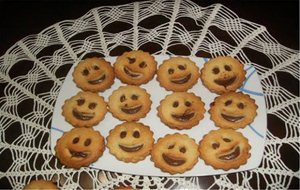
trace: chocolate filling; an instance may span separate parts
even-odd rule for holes
[[[162,156],[165,162],[169,165],[174,166],[178,166],[183,165],[186,161],[184,159],[176,158],[170,158],[172,157],[165,155],[167,154],[162,154]]]
[[[126,113],[127,114],[134,114],[140,111],[142,107],[142,105],[136,105],[138,106],[128,107],[123,107],[121,108],[122,112]]]
[[[178,79],[172,79],[171,82],[177,84],[182,84],[186,83],[190,80],[191,76],[191,73],[186,76]]]
[[[123,151],[128,152],[136,152],[140,150],[142,147],[143,149],[143,144],[131,146],[120,145],[119,143],[119,146]]]
[[[90,120],[94,118],[94,113],[79,112],[78,110],[74,109],[73,109],[72,113],[74,117],[80,120],[81,120],[85,121]]]
[[[137,78],[142,76],[142,74],[140,73],[135,72],[131,71],[128,67],[125,66],[124,68],[124,72],[129,76],[133,78]]]
[[[221,116],[226,120],[232,122],[237,122],[243,119],[245,117],[243,116],[231,116],[221,113]]]
[[[187,121],[194,117],[195,113],[193,112],[189,113],[185,113],[181,115],[172,114],[171,116],[176,120],[180,121],[181,122]]]
[[[225,155],[219,156],[219,159],[224,160],[232,160],[236,158],[240,155],[240,148],[237,146],[234,150],[234,151],[230,153]]]
[[[106,76],[105,73],[104,75],[97,79],[93,80],[88,80],[88,83],[93,85],[101,83],[105,80]]]
[[[225,88],[230,85],[233,84],[236,79],[236,76],[235,76],[233,77],[232,77],[228,79],[218,79],[214,80],[215,83],[219,85],[226,87]]]
[[[70,155],[71,153],[72,157],[82,158],[86,158],[88,155],[88,153],[81,152],[73,151],[70,150]]]

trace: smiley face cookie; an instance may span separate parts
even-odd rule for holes
[[[215,125],[222,128],[229,128],[234,129],[243,128],[247,126],[248,124],[252,123],[257,114],[256,110],[259,107],[255,104],[255,100],[248,95],[241,92],[229,92],[221,95],[215,98],[214,102],[212,103],[209,111],[211,120],[214,121]]]
[[[128,121],[135,121],[140,119],[141,118],[145,117],[150,110],[152,102],[150,99],[150,94],[147,93],[145,89],[139,87],[137,86],[130,85],[126,86],[123,86],[113,92],[109,98],[108,106],[110,111],[113,115],[115,117],[121,120]]]
[[[107,106],[102,97],[95,93],[89,92],[79,92],[79,93],[69,99],[66,100],[62,108],[62,114],[65,118],[67,122],[68,122],[75,127],[91,127],[97,124],[104,119],[105,115],[107,112]]]
[[[183,173],[193,168],[193,167],[198,161],[199,152],[198,151],[198,146],[193,139],[184,134],[174,133],[176,134],[167,134],[164,138],[159,138],[157,142],[153,147],[151,154],[151,159],[154,163],[156,167],[160,168],[162,171],[170,173],[170,174]]]
[[[169,59],[164,61],[163,62],[159,67],[158,71],[157,72],[157,79],[162,87],[164,87],[166,90],[179,92],[180,91],[185,91],[193,87],[197,82],[199,78],[200,72],[199,74],[199,69],[196,65],[196,63],[192,61],[188,58],[180,57],[173,57]]]
[[[212,131],[205,135],[201,141],[200,140],[199,147],[200,157],[204,160],[207,165],[211,165],[213,168],[226,170],[239,168],[242,165],[246,164],[248,159],[251,155],[249,151],[250,151],[251,147],[248,142],[248,139],[241,133],[231,129],[221,129]]]
[[[110,64],[110,63],[106,61],[102,58],[92,57],[94,58],[88,58],[80,62],[75,68],[73,74],[73,79],[75,83],[76,83],[78,87],[85,91],[98,92],[102,92],[107,89],[111,87],[111,86],[114,82],[115,75],[114,74],[113,68]]]
[[[240,87],[241,87],[245,79],[246,72],[242,63],[241,64],[238,60],[228,56],[227,57],[219,56],[221,57],[214,58],[205,63],[203,68],[201,70],[201,79],[203,83],[211,92],[216,92],[214,93],[220,94],[231,91],[235,91]]]
[[[155,57],[151,56],[148,52],[145,52],[141,50],[136,50],[138,51],[132,51],[123,53],[122,55],[118,57],[114,65],[114,70],[116,74],[117,78],[118,78],[124,83],[132,85],[139,85],[144,84],[151,80],[153,77],[156,71],[157,63],[154,58]]]
[[[63,135],[57,142],[55,148],[56,156],[60,161],[60,162],[68,167],[78,169],[84,166],[88,166],[92,163],[98,160],[98,158],[102,155],[105,148],[105,144],[103,136],[101,135],[99,131],[96,131],[92,128],[73,128],[72,130],[65,133]]]
[[[204,117],[205,107],[204,109],[204,104],[201,99],[201,98],[192,93],[184,92],[175,92],[170,95],[167,95],[166,98],[161,101],[157,109],[158,111],[158,115],[162,122],[168,126],[172,128],[181,129],[187,129],[191,128],[199,123]]]
[[[107,147],[109,148],[109,152],[115,156],[119,160],[126,162],[130,162],[135,163],[145,159],[145,157],[149,155],[151,150],[154,143],[153,133],[148,126],[146,126],[140,123],[130,122],[125,122],[125,123],[118,125],[113,129],[109,132],[109,136],[107,138]]]

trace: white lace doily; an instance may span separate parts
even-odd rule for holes
[[[4,90],[0,92],[0,143],[1,165],[0,179],[8,181],[14,189],[20,189],[31,180],[41,178],[56,181],[61,188],[80,188],[109,189],[122,185],[129,185],[135,188],[160,188],[211,189],[217,188],[226,189],[248,189],[252,188],[283,189],[288,188],[293,178],[299,178],[299,168],[293,170],[283,157],[283,149],[292,151],[299,160],[299,97],[280,85],[278,74],[285,73],[291,80],[299,81],[299,51],[287,48],[279,44],[267,31],[265,27],[242,19],[221,4],[215,4],[208,7],[201,7],[187,0],[159,0],[153,1],[139,2],[111,7],[101,7],[93,9],[85,15],[75,20],[63,21],[47,28],[38,34],[28,36],[15,44],[0,58],[0,88]],[[268,116],[269,120],[274,120],[282,133],[274,133],[273,127],[269,122],[264,155],[261,165],[257,169],[233,174],[203,177],[174,178],[139,176],[126,175],[82,167],[79,171],[62,167],[50,151],[49,131],[55,102],[58,94],[70,67],[89,54],[97,52],[97,55],[108,56],[116,56],[129,49],[142,49],[156,55],[175,54],[198,56],[208,56],[229,55],[237,57],[242,63],[254,65],[260,77],[265,96]]]

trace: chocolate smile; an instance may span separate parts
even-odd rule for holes
[[[231,85],[232,84],[233,84],[236,79],[236,76],[232,76],[234,77],[231,77],[227,79],[218,79],[214,80],[215,83],[221,86],[224,86],[226,89],[226,87]]]
[[[134,114],[140,111],[142,107],[142,105],[135,105],[137,106],[127,107],[126,106],[121,108],[122,112],[123,112],[127,114]]]
[[[78,151],[69,150],[70,153],[72,158],[74,157],[77,158],[86,158],[89,154],[85,152],[76,152]]]
[[[239,146],[236,147],[231,149],[230,152],[230,153],[223,155],[218,157],[219,159],[227,161],[228,160],[232,160],[236,158],[240,155],[240,150]]]
[[[142,74],[137,72],[132,71],[132,70],[125,66],[124,68],[124,72],[129,76],[133,78],[138,78],[142,77]]]
[[[178,166],[182,165],[186,162],[185,159],[173,157],[171,156],[169,156],[163,153],[162,156],[165,162],[169,165],[174,166]]]
[[[76,109],[73,109],[72,113],[74,117],[80,120],[86,121],[89,120],[93,119],[95,114],[94,113],[80,112]]]
[[[88,83],[94,85],[101,83],[106,79],[106,75],[105,74],[103,75],[97,79],[92,80],[88,80]]]
[[[128,152],[136,152],[143,148],[143,145],[145,144],[131,145],[123,145],[119,144],[119,146],[123,151]]]
[[[232,116],[225,114],[221,113],[221,115],[223,118],[224,119],[231,122],[239,122],[239,121],[244,119],[244,116]]]
[[[170,115],[174,118],[174,119],[178,121],[183,122],[187,121],[191,119],[195,116],[195,112],[191,112],[189,113],[185,113],[181,115],[173,114]]]
[[[190,80],[191,76],[191,73],[187,74],[189,75],[176,79],[172,79],[171,82],[177,84],[182,84],[186,83]]]

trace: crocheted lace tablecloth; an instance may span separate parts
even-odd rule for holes
[[[94,8],[83,16],[75,20],[62,21],[51,26],[36,35],[31,35],[19,41],[9,49],[0,59],[0,97],[0,150],[1,166],[0,179],[8,181],[14,189],[20,189],[31,180],[42,178],[56,182],[60,188],[75,189],[111,189],[116,187],[129,185],[134,188],[160,188],[211,189],[219,188],[242,189],[258,189],[262,188],[273,189],[283,189],[288,188],[293,178],[299,179],[299,168],[295,168],[283,158],[285,151],[291,151],[299,160],[299,97],[282,85],[280,79],[287,77],[291,82],[299,80],[299,51],[290,49],[281,45],[270,35],[265,27],[240,18],[233,12],[221,4],[216,4],[206,7],[201,7],[188,0],[159,0],[153,1],[136,2],[124,5]],[[88,55],[106,56],[119,56],[123,51],[139,49],[150,52],[155,55],[185,55],[207,57],[215,57],[221,55],[234,56],[244,63],[254,65],[259,75],[264,93],[267,108],[268,126],[264,155],[260,166],[254,170],[224,175],[177,178],[142,176],[128,175],[94,169],[86,167],[76,170],[62,166],[51,152],[49,134],[54,106],[61,87],[70,68]],[[273,129],[276,122],[277,130]]]

